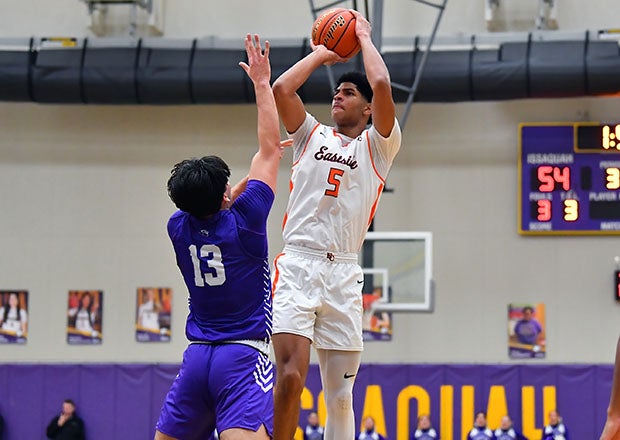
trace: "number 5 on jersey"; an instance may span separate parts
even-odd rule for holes
[[[326,189],[324,194],[327,196],[337,197],[339,192],[340,184],[341,183],[340,179],[344,173],[344,170],[337,168],[330,168],[329,175],[327,180],[328,184],[332,185],[332,188]]]
[[[189,250],[193,265],[194,271],[194,282],[197,287],[203,287],[205,283],[211,286],[218,286],[223,284],[226,280],[224,265],[223,266],[221,251],[218,246],[211,244],[206,244],[200,247],[200,258],[206,259],[207,266],[214,270],[203,273],[201,272],[200,265],[201,260],[199,259],[196,245],[190,245]]]

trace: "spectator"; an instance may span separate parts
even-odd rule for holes
[[[520,433],[513,427],[513,423],[509,415],[505,415],[501,420],[499,428],[495,430],[494,435],[495,433],[496,440],[529,440]]]
[[[314,411],[309,413],[307,420],[307,424],[304,430],[303,440],[323,440],[324,432],[324,428],[320,425],[319,420],[318,414]]]
[[[59,416],[53,418],[47,427],[46,434],[48,439],[59,440],[85,440],[84,425],[82,419],[77,415],[75,403],[70,399],[65,399],[63,403],[61,412]]]
[[[495,437],[493,431],[487,427],[486,414],[481,411],[477,412],[475,417],[474,426],[467,436],[467,440],[495,440]]]
[[[430,415],[426,414],[423,414],[418,417],[418,421],[417,428],[411,438],[413,440],[439,440],[440,438],[439,433],[432,426],[431,422]]]
[[[566,427],[563,422],[561,417],[557,410],[551,410],[549,413],[549,423],[544,427],[542,440],[568,440],[569,438],[568,431]]]
[[[370,416],[365,416],[363,424],[364,424],[364,428],[360,434],[355,438],[358,440],[385,440],[387,438],[376,432],[375,427],[375,423],[374,418]]]

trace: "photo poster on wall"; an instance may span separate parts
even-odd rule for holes
[[[156,287],[138,287],[136,294],[136,340],[139,342],[169,342],[171,338],[171,320],[172,292],[172,288]]]
[[[388,341],[392,340],[392,322],[390,313],[383,311],[378,311],[373,309],[373,303],[385,301],[384,292],[388,292],[389,289],[387,269],[374,269],[368,268],[364,270],[364,285],[362,293],[363,307],[363,324],[362,328],[364,341]]]
[[[0,344],[25,344],[27,341],[28,327],[28,291],[20,290],[0,290]]]
[[[546,358],[545,313],[545,307],[544,303],[512,303],[508,305],[508,347],[509,357],[517,359],[532,358]]]
[[[84,345],[102,344],[102,329],[103,290],[71,290],[68,292],[67,323],[67,344]]]

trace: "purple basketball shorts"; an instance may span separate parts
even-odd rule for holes
[[[268,357],[254,348],[240,344],[209,345],[193,343],[185,350],[181,367],[165,399],[156,428],[160,432],[173,437],[185,440],[202,439],[208,436],[216,428],[220,433],[227,429],[239,428],[255,431],[263,424],[270,436],[273,430],[273,391],[274,369]]]

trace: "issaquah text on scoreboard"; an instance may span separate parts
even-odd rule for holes
[[[616,149],[609,151],[581,151],[575,147],[576,143],[574,137],[576,123],[561,125],[520,125],[520,153],[519,158],[520,180],[520,188],[519,233],[543,234],[547,233],[562,234],[620,234],[620,152]]]

